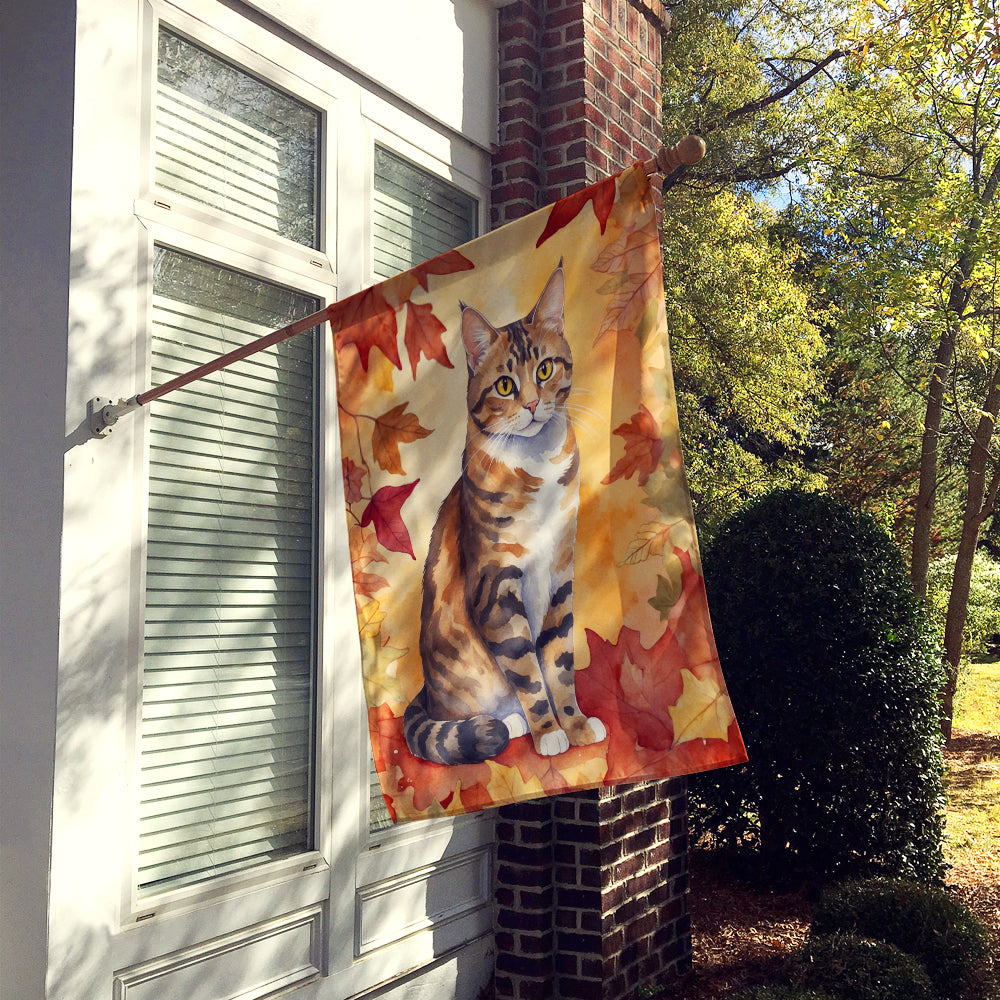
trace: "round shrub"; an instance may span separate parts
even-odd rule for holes
[[[811,938],[798,958],[793,975],[800,985],[809,988],[821,988],[836,996],[838,1000],[934,1000],[934,993],[928,974],[918,960],[890,944],[847,934]]]
[[[829,496],[780,489],[739,512],[724,525],[705,554],[704,567],[719,654],[749,754],[749,765],[698,776],[691,782],[694,832],[712,834],[723,847],[751,847],[769,870],[812,877],[888,874],[931,880],[943,873],[943,788],[937,693],[943,677],[939,654],[922,605],[912,591],[901,560],[888,535],[870,517]]]
[[[967,907],[942,888],[924,886],[902,879],[872,879],[827,888],[815,908],[812,933],[816,935],[849,932],[890,943],[918,959],[926,969],[940,996],[960,998],[973,967],[987,955],[987,942],[983,926]]]

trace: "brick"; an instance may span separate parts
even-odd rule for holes
[[[567,978],[560,982],[560,991],[559,996],[568,1000],[603,1000],[604,996],[603,984],[599,981],[579,978]]]

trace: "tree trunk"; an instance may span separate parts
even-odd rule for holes
[[[944,377],[951,365],[955,348],[955,328],[949,323],[935,353],[928,392],[921,444],[918,491],[912,539],[910,574],[912,586],[921,598],[925,597],[930,556],[930,542],[936,492],[938,444],[944,399]]]
[[[987,473],[992,462],[989,451],[997,414],[1000,409],[1000,386],[997,382],[998,375],[994,374],[984,405],[984,410],[974,434],[968,468],[967,492],[960,537],[945,623],[944,644],[945,685],[941,694],[941,725],[943,737],[947,740],[951,737],[954,704],[974,559],[982,523],[992,512],[1000,477],[995,469],[991,481],[987,483]]]

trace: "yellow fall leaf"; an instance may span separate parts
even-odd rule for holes
[[[376,636],[379,632],[387,613],[381,611],[381,603],[376,600],[369,601],[359,610],[357,615],[358,619],[359,633],[362,638]]]
[[[373,706],[385,703],[400,704],[405,702],[406,698],[396,672],[395,665],[398,660],[407,654],[408,649],[401,649],[381,644],[377,634],[361,636],[361,645],[363,672],[368,704]]]
[[[559,768],[559,772],[571,786],[580,787],[602,783],[608,770],[607,757],[602,753],[597,753],[589,758]],[[583,748],[584,753],[589,748]]]
[[[532,775],[527,782],[522,778],[518,768],[500,765],[493,760],[486,760],[491,775],[487,790],[493,801],[499,804],[544,796],[546,791],[537,775]]]
[[[714,677],[699,678],[685,667],[681,672],[683,688],[677,704],[668,708],[674,731],[673,746],[695,739],[726,739],[729,727],[735,717],[729,698],[721,689]]]

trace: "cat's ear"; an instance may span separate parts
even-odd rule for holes
[[[460,302],[461,310],[461,331],[469,368],[474,371],[479,367],[487,350],[497,336],[497,332],[480,313]]]
[[[561,259],[560,264],[550,277],[536,305],[531,314],[531,324],[554,325],[561,331],[563,327],[565,300],[565,278]]]

